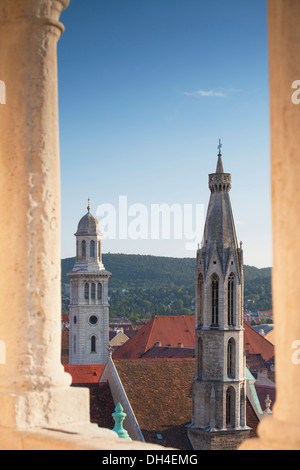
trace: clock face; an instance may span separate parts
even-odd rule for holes
[[[97,325],[98,321],[98,317],[94,315],[92,315],[89,319],[89,323],[92,325]]]

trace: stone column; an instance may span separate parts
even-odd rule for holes
[[[57,42],[65,28],[59,21],[60,14],[68,5],[71,0],[0,0],[0,77],[6,85],[6,104],[0,106],[0,261],[1,270],[0,291],[0,339],[6,346],[6,363],[0,366],[0,425],[18,428],[62,423],[89,418],[87,393],[69,388],[71,380],[69,375],[65,373],[60,358],[61,348],[60,201],[60,175],[58,118],[57,55]]]
[[[258,429],[260,438],[246,443],[242,448],[283,449],[300,449],[300,402],[297,398],[300,390],[300,283],[300,192],[299,188],[300,174],[300,106],[299,101],[300,93],[292,87],[295,81],[300,81],[300,0],[268,0],[269,42],[270,93],[271,111],[271,168],[273,235],[273,305],[275,330],[276,390],[276,402],[273,409],[273,417],[264,419]]]

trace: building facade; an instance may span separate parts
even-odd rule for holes
[[[70,279],[70,309],[69,313],[70,329],[70,337],[69,360],[70,364],[105,364],[109,355],[108,351],[109,343],[109,314],[108,281],[111,274],[105,268],[102,262],[102,236],[98,221],[90,212],[90,205],[88,205],[88,212],[79,222],[76,234],[76,261],[72,271],[68,276]]]
[[[224,172],[221,151],[218,156],[216,172],[209,175],[209,186],[211,193],[205,224],[202,246],[198,249],[195,288],[196,292],[195,375],[193,387],[193,422],[188,428],[189,438],[194,448],[199,450],[234,449],[249,435],[249,429],[246,425],[246,368],[243,343],[243,297],[244,281],[242,244],[238,246],[229,193],[231,186],[231,175]]]

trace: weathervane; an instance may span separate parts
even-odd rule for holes
[[[217,148],[218,148],[219,152],[219,156],[223,155],[221,153],[222,146],[221,139],[219,139],[219,144]]]

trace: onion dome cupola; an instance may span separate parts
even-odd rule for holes
[[[102,236],[98,220],[91,214],[90,209],[90,199],[88,199],[88,204],[87,208],[88,212],[82,217],[78,224],[77,232],[75,234],[76,236],[81,235],[96,236]]]

